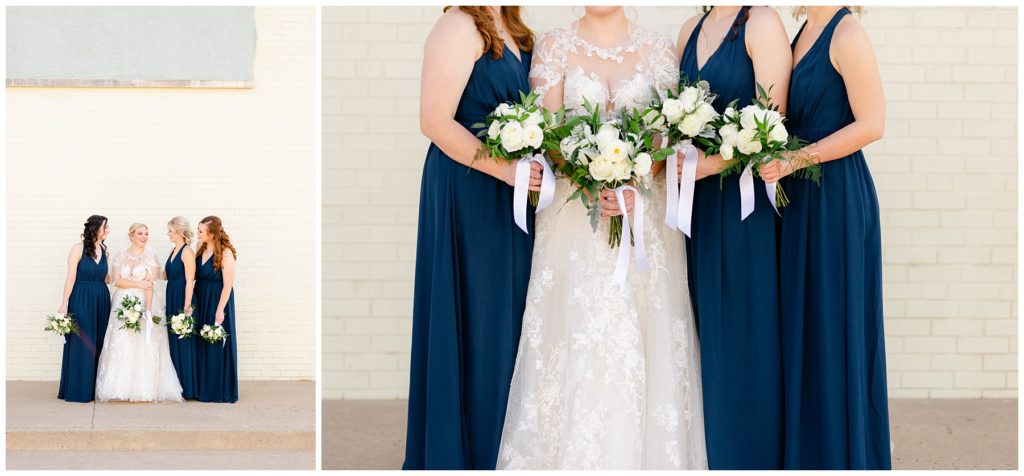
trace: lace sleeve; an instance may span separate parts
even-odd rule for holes
[[[160,280],[160,264],[159,260],[154,252],[147,250],[145,257],[145,266],[147,267],[148,273],[147,279],[155,282]]]
[[[653,44],[653,48],[648,57],[649,70],[652,76],[653,83],[654,83],[662,100],[665,99],[667,91],[671,90],[674,91],[678,88],[679,78],[679,71],[677,61],[675,48],[671,41],[666,37],[659,35]]]
[[[534,91],[539,97],[538,102],[543,103],[544,98],[549,90],[563,82],[568,60],[564,45],[567,40],[564,29],[557,29],[544,33],[538,41],[533,53],[529,77],[531,85]]]
[[[116,280],[120,277],[121,269],[126,262],[126,254],[123,252],[118,252],[109,263],[108,270],[110,281],[111,284],[116,286]]]

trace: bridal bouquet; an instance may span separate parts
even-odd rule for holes
[[[47,315],[47,324],[43,331],[50,331],[61,337],[62,339],[67,335],[73,333],[77,335],[79,334],[79,328],[72,314],[60,313]]]
[[[194,319],[191,314],[183,312],[173,316],[169,319],[169,323],[171,332],[178,336],[178,339],[182,339],[190,337],[194,332]]]
[[[709,153],[720,153],[723,158],[732,162],[720,173],[721,178],[740,172],[741,210],[741,219],[745,219],[754,210],[753,181],[761,165],[774,159],[785,160],[807,160],[787,157],[786,152],[798,150],[807,142],[789,134],[784,125],[784,118],[778,111],[778,106],[772,104],[767,93],[758,85],[758,96],[753,104],[737,110],[733,101],[716,124],[719,136],[715,144],[709,149]],[[813,180],[818,184],[821,174],[821,166],[808,161],[795,171],[794,176]],[[788,200],[780,184],[765,184],[769,197],[775,208],[787,206]]]
[[[720,117],[712,105],[717,96],[712,94],[707,80],[693,83],[684,80],[679,83],[678,93],[670,91],[664,101],[657,102],[644,112],[643,117],[647,127],[662,134],[664,141],[671,141],[673,145],[673,152],[684,152],[682,184],[677,180],[678,174],[676,160],[669,160],[666,165],[666,205],[665,223],[674,230],[681,230],[689,237],[698,154],[696,144],[700,144],[704,148],[713,147],[715,135],[714,121]]]
[[[122,300],[119,307],[115,312],[115,317],[123,323],[120,329],[132,330],[136,332],[141,332],[143,313],[143,308],[142,304],[137,296],[127,295]]]
[[[481,129],[477,136],[482,138],[483,146],[477,151],[474,160],[489,156],[497,160],[517,163],[514,199],[514,214],[517,225],[526,233],[526,195],[538,212],[550,205],[554,195],[555,180],[549,163],[542,154],[543,150],[558,150],[559,141],[568,134],[571,122],[566,123],[564,107],[553,113],[543,108],[538,102],[539,95],[532,93],[527,95],[520,92],[520,103],[503,103],[487,116],[484,123],[476,123],[472,127]],[[539,192],[529,192],[530,162],[538,162],[543,168],[542,186]]]
[[[647,183],[653,162],[663,160],[673,153],[672,149],[656,149],[653,144],[654,129],[645,126],[640,112],[625,113],[614,119],[602,121],[599,109],[585,101],[586,116],[581,116],[581,122],[574,125],[569,135],[560,141],[559,148],[564,161],[560,170],[579,188],[568,198],[568,202],[579,198],[588,209],[592,227],[596,233],[600,212],[598,202],[600,190],[606,188],[615,190],[619,198],[620,206],[624,208],[621,196],[625,189],[647,194]],[[624,214],[610,218],[609,245],[613,248],[619,246],[623,233],[623,220],[629,218]],[[637,231],[642,231],[642,198],[637,195]],[[642,234],[638,232],[638,246],[642,247]]]
[[[222,343],[226,342],[228,335],[223,326],[219,325],[212,325],[207,324],[201,328],[200,333],[201,338],[206,342],[211,344]]]

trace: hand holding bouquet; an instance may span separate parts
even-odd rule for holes
[[[705,80],[692,83],[684,80],[679,83],[678,93],[670,91],[664,101],[655,104],[644,112],[643,116],[645,124],[649,129],[663,134],[664,140],[671,141],[674,153],[684,153],[682,180],[678,181],[679,173],[676,160],[667,161],[666,180],[666,206],[665,223],[673,230],[680,230],[690,237],[690,229],[698,155],[696,143],[706,148],[713,147],[715,135],[714,121],[720,117],[712,105],[716,97],[711,93],[709,85]]]
[[[739,110],[735,110],[735,101],[731,103],[717,123],[719,137],[715,145],[709,149],[709,153],[720,153],[725,160],[732,161],[719,175],[723,177],[740,172],[741,210],[741,219],[745,219],[754,210],[753,176],[757,176],[761,166],[772,160],[802,160],[790,156],[787,152],[798,150],[805,145],[805,141],[790,135],[783,124],[784,118],[778,111],[778,106],[772,104],[768,95],[762,87],[758,84],[758,96],[753,104]],[[785,207],[788,203],[788,199],[778,183],[766,183],[766,190],[774,207]],[[796,176],[813,180],[818,183],[821,173],[820,165],[809,163],[798,169]]]
[[[122,324],[119,329],[130,330],[137,332],[141,332],[143,316],[143,307],[138,297],[133,295],[126,295],[122,300],[119,307],[115,312],[115,316]]]
[[[571,124],[566,124],[564,107],[553,114],[537,103],[539,96],[533,93],[526,95],[520,92],[520,103],[502,103],[488,115],[484,123],[477,123],[472,127],[481,129],[478,134],[484,145],[478,150],[474,160],[489,156],[497,160],[517,163],[514,198],[514,215],[517,225],[526,233],[526,196],[538,212],[550,205],[554,195],[555,179],[549,163],[542,154],[542,150],[557,150],[559,141],[568,134]],[[542,182],[540,192],[528,191],[532,161],[542,166]]]
[[[169,323],[171,332],[178,336],[178,339],[182,339],[190,337],[194,332],[194,319],[190,313],[182,312],[171,317]]]
[[[63,340],[61,341],[66,343],[65,336],[73,333],[78,335],[80,331],[76,322],[71,314],[63,313],[56,313],[47,316],[47,324],[43,331],[48,331],[53,332]]]
[[[201,328],[200,333],[201,338],[206,342],[211,344],[222,343],[223,346],[226,341],[228,335],[223,326],[217,325],[210,326],[208,323]]]

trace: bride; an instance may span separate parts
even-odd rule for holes
[[[118,253],[110,267],[111,281],[115,287],[112,299],[111,312],[99,361],[96,386],[96,400],[101,401],[119,400],[126,401],[182,401],[182,390],[170,357],[167,332],[164,328],[166,318],[161,319],[160,325],[144,322],[141,332],[123,329],[115,314],[125,296],[137,296],[145,307],[147,316],[163,315],[159,299],[154,299],[153,284],[160,274],[156,255],[145,248],[149,237],[148,227],[137,223],[130,227],[129,236],[132,243],[128,250]],[[154,313],[154,303],[158,306]]]
[[[585,207],[577,200],[537,215],[535,247],[522,331],[497,464],[502,469],[707,469],[697,343],[688,290],[683,235],[664,226],[665,182],[658,162],[644,212],[648,227],[644,230],[651,271],[630,270],[626,287],[611,283],[618,250],[609,248],[607,219],[593,233]],[[586,7],[586,14],[568,28],[549,31],[537,43],[530,72],[531,84],[547,109],[572,108],[581,111],[585,99],[602,107],[606,119],[618,111],[646,107],[655,96],[677,86],[678,76],[673,42],[628,20],[621,7]],[[555,204],[562,204],[575,189],[566,178],[558,178]],[[605,191],[601,198],[603,213],[615,208],[614,195]]]

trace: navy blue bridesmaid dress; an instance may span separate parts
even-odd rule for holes
[[[782,469],[783,408],[776,247],[776,215],[764,191],[764,183],[755,177],[755,210],[745,221],[740,220],[739,175],[732,175],[721,181],[718,176],[711,176],[695,182],[691,238],[687,240],[688,274],[700,342],[706,442],[710,469]],[[720,114],[731,100],[738,99],[738,108],[750,104],[757,93],[752,61],[745,49],[745,23],[739,26],[733,38],[725,40],[699,70],[695,45],[706,13],[689,38],[681,58],[680,73],[683,78],[706,80],[717,97],[713,105]]]
[[[83,248],[83,252],[77,265],[75,281],[68,303],[67,311],[77,323],[79,330],[79,335],[71,334],[65,336],[66,342],[63,347],[63,353],[58,398],[70,402],[90,402],[94,399],[97,368],[111,309],[111,296],[105,281],[108,271],[106,248],[102,247],[102,254],[97,261],[89,257]]]
[[[233,288],[224,310],[224,319],[222,325],[228,334],[226,343],[209,344],[196,335],[197,342],[196,362],[198,390],[196,399],[203,402],[235,403],[238,399],[237,345],[236,320]],[[214,270],[212,254],[204,264],[201,255],[196,255],[196,280],[193,298],[193,315],[198,330],[204,325],[214,325],[216,312],[224,285],[222,270]]]
[[[516,356],[530,272],[533,239],[514,224],[512,212],[513,189],[504,182],[454,161],[432,143],[428,150],[422,178],[417,243],[406,455],[403,469],[495,469],[507,400]],[[456,111],[455,119],[475,134],[470,125],[481,121],[503,101],[519,101],[519,93],[529,93],[528,70],[532,55],[522,51],[520,60],[506,45],[502,58],[496,59],[487,51],[475,64]],[[528,228],[533,229],[532,208],[528,213]]]
[[[780,233],[780,276],[787,284],[781,291],[786,413],[785,469],[891,469],[883,324],[881,247],[879,208],[875,188],[861,150],[847,157],[823,163],[820,186],[806,180],[786,178],[783,182],[791,203],[783,212]],[[788,102],[789,132],[812,142],[821,140],[854,121],[843,79],[830,63],[829,48],[834,29],[849,9],[841,8],[793,70]]]
[[[196,335],[187,338],[181,339],[171,331],[169,324],[167,328],[169,347],[172,362],[183,390],[182,397],[186,399],[195,399],[197,394],[196,348],[201,339]],[[170,255],[165,266],[167,280],[166,293],[166,310],[167,318],[183,312],[187,284],[184,264],[182,260],[183,251],[187,245],[183,245],[178,251]]]

